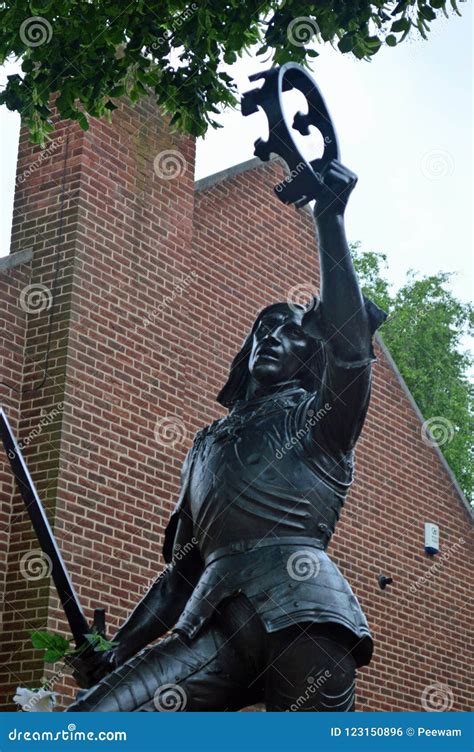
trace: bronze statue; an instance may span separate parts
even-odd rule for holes
[[[352,481],[354,447],[364,422],[370,395],[373,334],[386,315],[361,294],[345,235],[344,210],[358,178],[333,157],[338,144],[331,139],[331,158],[312,163],[298,184],[279,197],[300,206],[314,197],[321,272],[321,295],[308,308],[279,302],[262,310],[230,368],[229,379],[216,398],[230,413],[197,433],[183,466],[180,498],[165,533],[164,559],[169,564],[115,636],[118,647],[104,654],[88,654],[74,663],[74,674],[81,687],[88,687],[67,710],[74,711],[232,711],[263,701],[268,711],[353,711],[356,667],[370,663],[373,644],[365,617],[351,588],[325,552]],[[150,648],[146,646],[171,630],[172,634]],[[244,115],[255,111],[258,101],[254,98]]]

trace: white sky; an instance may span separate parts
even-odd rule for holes
[[[363,249],[386,252],[389,263],[388,276],[398,287],[410,267],[428,275],[442,270],[456,272],[452,290],[465,301],[472,296],[472,35],[472,6],[462,5],[463,17],[440,18],[432,24],[433,31],[428,41],[407,41],[395,49],[382,49],[371,63],[355,60],[326,47],[313,64],[313,72],[329,107],[339,138],[342,161],[360,177],[347,212],[348,238],[361,241]],[[267,122],[263,112],[243,119],[239,112],[226,111],[219,117],[225,128],[209,131],[205,139],[198,140],[196,179],[253,157],[253,141],[267,133]],[[0,111],[2,172],[0,210],[2,229],[0,236],[0,256],[8,254],[19,124],[19,117],[2,107]],[[242,93],[253,86],[246,77],[251,73],[270,66],[248,57],[231,67]],[[18,66],[3,67],[0,84]]]

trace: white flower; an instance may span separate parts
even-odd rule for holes
[[[50,690],[43,688],[37,690],[33,690],[26,688],[18,687],[13,699],[13,701],[20,705],[22,710],[25,712],[51,712],[56,701],[56,693]]]

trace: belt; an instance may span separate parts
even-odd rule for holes
[[[205,558],[205,565],[206,567],[216,560],[225,556],[233,555],[251,551],[261,548],[273,546],[298,545],[315,548],[321,550],[325,549],[324,543],[318,539],[313,537],[295,536],[286,536],[284,537],[272,537],[260,539],[254,539],[238,541],[231,543],[226,546],[217,549]]]

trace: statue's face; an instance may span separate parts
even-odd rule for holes
[[[252,347],[249,360],[249,370],[252,377],[261,385],[271,385],[297,378],[310,358],[312,353],[310,345],[310,339],[301,326],[303,312],[297,311],[292,311],[289,307],[282,305],[280,309],[276,308],[263,315],[254,333]]]

